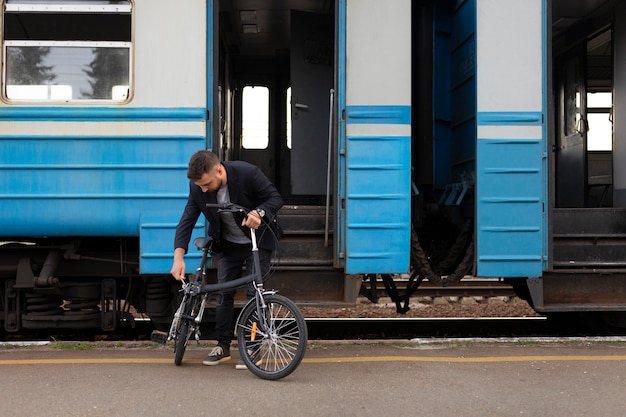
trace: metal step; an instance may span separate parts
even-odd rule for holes
[[[331,227],[334,223],[333,212],[328,213],[329,228],[326,232],[326,209],[322,206],[311,206],[285,205],[278,213],[279,221],[284,233],[280,241],[279,250],[275,252],[273,273],[268,285],[300,303],[327,304],[339,305],[355,303],[361,284],[362,279],[344,275],[343,269],[334,267],[333,231]]]
[[[275,264],[278,269],[285,267],[300,267],[305,270],[311,267],[325,267],[332,268],[333,262],[332,230],[328,229],[328,242],[326,242],[326,232],[325,228],[326,212],[324,207],[316,206],[295,206],[283,206],[278,214],[279,222],[284,232],[283,236],[280,241],[279,249],[275,254]],[[329,213],[329,223],[333,222],[332,213]]]
[[[552,259],[552,264],[555,269],[617,269],[626,268],[626,208],[561,208],[553,210]]]

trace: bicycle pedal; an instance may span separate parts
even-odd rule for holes
[[[168,337],[168,333],[163,331],[153,330],[150,337],[151,341],[162,344],[166,344]]]

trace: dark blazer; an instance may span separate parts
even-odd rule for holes
[[[226,161],[222,162],[226,170],[228,190],[231,202],[252,210],[259,208],[265,211],[264,223],[269,222],[275,218],[276,214],[283,204],[283,200],[276,188],[257,166],[243,161]],[[192,230],[202,212],[209,223],[209,235],[214,239],[214,243],[218,249],[221,239],[221,219],[215,208],[207,209],[205,203],[217,203],[217,192],[203,193],[200,187],[190,181],[190,189],[187,203],[177,227],[174,243],[174,248],[183,248],[187,252]],[[257,231],[258,244],[259,248],[270,250],[277,250],[277,242],[270,230],[265,231],[265,226]],[[235,213],[235,221],[239,226],[243,220],[243,214]],[[249,228],[240,226],[243,232],[250,238]]]

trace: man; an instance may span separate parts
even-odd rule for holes
[[[185,265],[183,257],[187,250],[193,228],[202,212],[209,223],[209,234],[213,239],[214,257],[217,261],[217,270],[218,282],[225,282],[241,277],[243,264],[249,272],[254,269],[251,251],[250,228],[256,229],[272,221],[283,204],[283,200],[276,188],[257,166],[241,161],[220,161],[215,153],[208,151],[197,151],[190,159],[187,176],[190,180],[190,188],[188,201],[177,227],[174,244],[174,260],[171,273],[176,280],[183,280],[185,275]],[[230,359],[230,345],[233,333],[234,291],[222,292],[221,300],[216,309],[216,324],[215,331],[218,344],[203,361],[203,365],[215,365]],[[264,230],[257,234],[261,271],[265,278],[269,270],[272,251],[277,248],[277,240],[271,230]],[[253,210],[248,215],[226,212],[218,213],[216,209],[206,209],[206,203],[233,203]],[[248,298],[255,296],[251,285],[247,292]],[[241,360],[237,365],[236,369],[247,369]]]

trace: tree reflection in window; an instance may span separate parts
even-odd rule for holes
[[[91,91],[80,90],[82,97],[89,99],[119,99],[122,97],[115,97],[115,86],[121,89],[128,88],[129,82],[129,50],[125,48],[95,48],[93,51],[93,60],[89,63],[88,68],[83,70],[88,77],[88,82],[91,87]]]
[[[55,80],[56,76],[52,71],[53,66],[43,65],[45,58],[50,52],[50,47],[32,47],[30,48],[8,48],[7,53],[7,83],[10,85],[30,85],[51,84]]]

